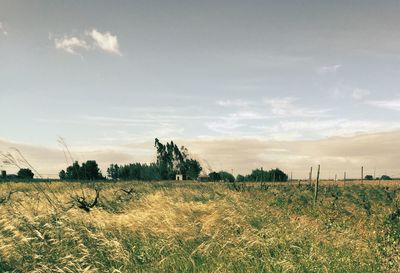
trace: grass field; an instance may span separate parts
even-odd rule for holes
[[[87,184],[54,182],[50,183],[0,183],[0,244],[0,272],[400,272],[400,189],[395,181],[390,185],[353,185],[341,186],[322,184],[317,204],[313,206],[313,187],[303,184],[277,185],[269,184],[262,188],[255,182],[236,187],[231,184],[186,182],[160,182],[154,183],[128,182]],[[85,202],[92,203],[95,197],[94,187],[100,188],[98,201],[88,212],[79,207],[78,197],[85,198]],[[16,191],[8,199],[9,191]]]

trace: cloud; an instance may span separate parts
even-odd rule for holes
[[[362,100],[364,99],[371,94],[371,91],[367,89],[363,88],[347,86],[348,85],[338,84],[332,91],[332,96],[337,99],[341,99],[350,98],[357,100]]]
[[[365,89],[355,88],[357,89],[354,89],[352,93],[352,97],[357,100],[359,100],[363,99],[371,93],[369,90]]]
[[[314,119],[310,120],[290,121],[282,121],[277,125],[269,127],[266,127],[266,131],[272,134],[276,133],[283,134],[296,132],[297,138],[308,139],[312,136],[312,138],[322,138],[338,136],[351,136],[362,133],[370,133],[394,131],[400,129],[400,122],[381,121],[361,120],[337,119]]]
[[[373,101],[371,100],[366,102],[366,104],[367,104],[378,107],[391,110],[400,111],[400,99],[395,99],[393,100],[379,100]]]
[[[110,53],[121,55],[119,48],[118,39],[116,35],[112,35],[110,32],[106,32],[102,33],[98,31],[94,29],[90,32],[86,34],[92,37],[95,42],[95,45],[99,48]]]
[[[119,45],[117,36],[113,35],[109,32],[100,32],[95,29],[90,30],[92,31],[85,31],[83,35],[80,35],[80,37],[64,35],[62,38],[54,38],[54,44],[57,49],[63,50],[68,53],[77,55],[81,55],[81,50],[85,50],[85,51],[98,49],[105,52],[113,54],[122,55],[119,49]],[[52,35],[49,35],[49,39],[52,40]]]
[[[231,100],[227,99],[229,100],[221,100],[217,101],[217,104],[224,107],[246,107],[250,105],[251,104],[247,101],[246,101],[239,99]]]
[[[254,111],[239,111],[237,112],[228,114],[228,115],[220,117],[216,120],[206,123],[207,128],[212,131],[224,134],[235,135],[241,134],[241,132],[237,129],[247,126],[250,121],[268,119],[270,118],[270,116],[266,116]]]
[[[0,23],[0,33],[1,33],[6,36],[8,35],[8,33],[3,23],[1,21]]]
[[[284,98],[275,98],[269,99],[271,98],[264,99],[264,103],[270,106],[270,109],[273,114],[280,117],[317,117],[325,115],[330,109],[321,109],[315,110],[299,107],[293,103],[299,99],[291,97],[286,97]]]
[[[54,38],[55,48],[63,50],[71,54],[78,54],[77,50],[79,49],[83,49],[87,50],[90,48],[86,41],[82,39],[80,39],[76,37],[70,37],[64,36],[64,37],[60,39]]]
[[[343,66],[340,64],[336,64],[334,65],[322,66],[316,69],[316,72],[321,75],[331,73],[335,73]]]

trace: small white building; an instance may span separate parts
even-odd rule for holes
[[[183,175],[181,174],[176,174],[176,181],[182,181],[183,179]]]

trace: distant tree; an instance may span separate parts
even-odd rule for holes
[[[366,175],[365,178],[365,180],[373,180],[373,176],[371,175]]]
[[[25,179],[33,179],[34,175],[34,174],[31,169],[26,168],[22,168],[18,171],[17,176],[18,174],[18,178]]]
[[[114,180],[117,180],[119,177],[119,166],[116,164],[111,164],[107,170],[107,173],[110,178]]]
[[[72,165],[67,167],[66,172],[66,177],[64,177],[68,180],[76,180],[81,179],[81,174],[80,176],[81,171],[80,170],[80,166],[78,162],[79,161],[75,161]]]
[[[192,159],[188,159],[182,163],[182,169],[181,173],[185,174],[187,179],[194,180],[196,180],[202,170],[202,168],[200,164],[197,160]]]
[[[284,173],[284,172],[277,168],[278,169],[273,169],[269,171],[270,177],[272,180],[269,181],[278,182],[286,182],[288,179],[288,175]]]
[[[7,172],[4,170],[2,170],[1,173],[1,177],[2,179],[6,179],[7,177]]]
[[[67,167],[66,171],[63,172],[63,170],[59,172],[60,179],[73,180],[100,180],[104,179],[98,166],[97,162],[94,160],[88,160],[80,166],[79,162],[75,161],[72,165]],[[65,178],[60,178],[63,177]]]
[[[208,176],[209,176],[209,180],[213,182],[217,182],[221,180],[221,178],[219,174],[220,173],[214,172],[210,172]]]
[[[59,176],[60,180],[65,180],[66,178],[66,172],[63,170],[62,169],[59,173]]]
[[[235,177],[230,173],[225,171],[220,171],[219,174],[220,178],[225,182],[233,182],[235,181]]]
[[[381,180],[392,180],[392,178],[390,176],[386,175],[382,175],[381,178]]]
[[[176,174],[181,174],[190,179],[197,179],[202,169],[200,163],[196,160],[190,157],[187,149],[183,145],[180,149],[173,141],[167,142],[164,146],[156,137],[154,145],[156,149],[157,155],[157,159],[156,164],[158,167],[160,177],[164,180],[175,179]]]
[[[288,175],[279,169],[272,169],[268,171],[261,168],[259,169],[254,169],[250,174],[245,176],[241,175],[238,175],[236,181],[241,182],[245,181],[254,182],[274,182],[272,181],[279,182],[286,182],[288,179]]]
[[[96,161],[94,160],[89,160],[85,162],[87,163],[82,163],[82,165],[81,170],[83,174],[83,178],[86,180],[99,180],[103,179],[103,177]]]
[[[236,181],[237,182],[244,182],[245,181],[245,177],[244,176],[239,174],[238,176],[237,174]]]

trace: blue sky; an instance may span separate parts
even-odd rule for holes
[[[122,151],[125,146],[149,143],[156,137],[167,140],[175,139],[190,143],[225,139],[299,142],[304,141],[320,141],[337,137],[355,137],[359,135],[396,132],[400,129],[400,79],[400,3],[396,1],[122,1],[0,1],[0,112],[2,128],[0,138],[5,141],[57,149],[57,137],[63,136],[73,148],[89,151]],[[133,149],[122,159],[151,160],[151,143],[147,154]],[[198,147],[198,153],[207,158],[202,149]],[[231,168],[215,161],[220,168]],[[257,164],[263,164],[263,160],[257,158]],[[238,169],[247,171],[236,163]]]

